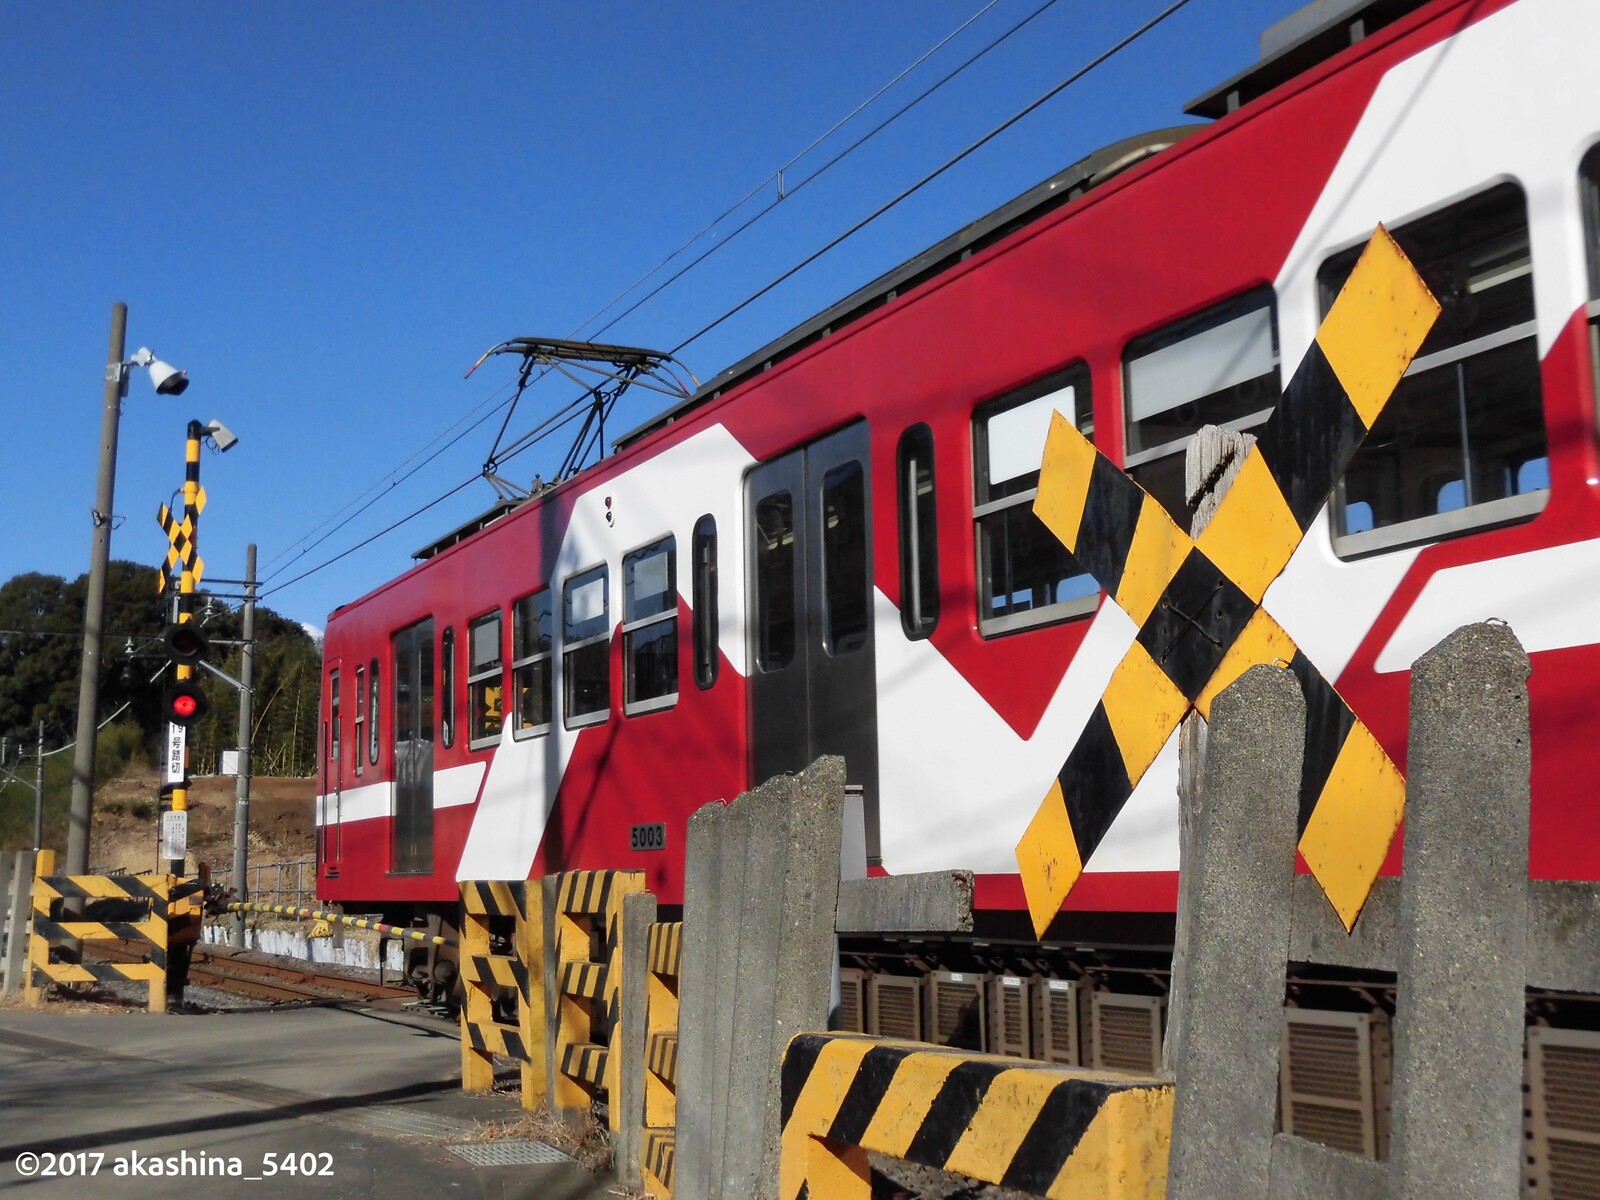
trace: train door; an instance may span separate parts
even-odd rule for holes
[[[433,869],[434,678],[434,643],[433,622],[430,618],[393,634],[394,705],[393,714],[394,787],[391,868],[394,873],[431,873]]]
[[[321,825],[316,845],[320,874],[337,877],[342,855],[341,801],[342,795],[342,759],[341,676],[339,660],[335,658],[326,663],[328,708],[322,731],[320,794],[322,798]]]
[[[802,770],[821,754],[843,755],[849,782],[863,787],[868,854],[875,861],[878,854],[877,787],[878,771],[868,429],[860,422],[754,468],[747,477],[745,518],[749,533],[751,762],[753,780],[758,783],[777,774]]]

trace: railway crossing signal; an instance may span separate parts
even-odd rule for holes
[[[1398,245],[1380,224],[1204,532],[1193,540],[1175,525],[1160,504],[1059,415],[1053,416],[1033,510],[1140,630],[1019,843],[1017,857],[1035,931],[1042,938],[1091,856],[1150,764],[1191,707],[1206,717],[1215,696],[1253,665],[1282,663],[1295,673],[1306,695],[1307,721],[1299,815],[1299,850],[1348,931],[1353,927],[1401,820],[1405,782],[1379,743],[1260,603],[1290,558],[1436,321],[1441,308]]]
[[[181,680],[170,685],[163,694],[163,705],[164,719],[172,724],[188,727],[202,720],[210,709],[203,691],[194,680]]]

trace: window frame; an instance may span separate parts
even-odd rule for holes
[[[381,738],[379,714],[381,703],[381,688],[379,660],[376,656],[370,660],[368,704],[368,756],[369,764],[375,767],[379,766],[381,749]]]
[[[366,753],[365,731],[366,679],[366,667],[358,663],[353,669],[354,675],[354,691],[355,711],[353,719],[353,736],[358,749],[353,760],[354,775],[359,778],[364,772]]]
[[[1328,528],[1334,555],[1345,562],[1532,520],[1549,504],[1550,486],[1391,523],[1351,533],[1340,533],[1348,507],[1345,473],[1341,474],[1330,501]],[[1396,388],[1408,381],[1440,369],[1464,364],[1520,342],[1533,341],[1535,348],[1534,378],[1540,390],[1539,407],[1547,464],[1549,455],[1549,432],[1543,392],[1542,364],[1537,355],[1537,310],[1527,319],[1413,359]],[[1521,201],[1522,229],[1528,241],[1528,274],[1534,271],[1527,191],[1518,180],[1505,179],[1441,207],[1394,224],[1389,231],[1399,241],[1418,225],[1438,219],[1463,206],[1478,202],[1500,189],[1514,188]],[[1318,267],[1319,311],[1324,317],[1336,294],[1326,294],[1323,277],[1331,262],[1349,256],[1356,247],[1346,247],[1324,256]],[[1470,445],[1464,434],[1461,446],[1464,458],[1471,455]],[[1426,277],[1432,264],[1419,262],[1416,269]],[[1362,449],[1358,448],[1350,463],[1355,466]]]
[[[506,725],[506,699],[504,675],[505,660],[504,649],[504,622],[502,610],[497,607],[469,620],[467,624],[467,648],[468,748],[476,751],[499,744]],[[475,736],[475,721],[478,708],[478,688],[496,677],[500,682],[500,728],[492,733]],[[492,620],[496,623],[496,659],[478,671],[474,669],[474,630]]]
[[[623,583],[622,664],[623,710],[625,715],[634,716],[670,709],[677,704],[682,688],[681,674],[678,669],[681,650],[676,639],[678,630],[677,553],[675,535],[670,532],[623,554],[621,562]],[[674,689],[670,694],[638,700],[632,698],[631,634],[670,622],[674,631]],[[667,611],[635,619],[631,617],[627,578],[629,563],[652,552],[665,552],[668,556],[668,593],[672,605]]]
[[[441,632],[439,650],[439,706],[437,720],[441,747],[448,749],[453,746],[456,726],[455,686],[456,680],[454,626],[446,625]]]
[[[941,610],[938,561],[937,486],[935,444],[931,428],[925,421],[906,427],[896,445],[896,464],[899,568],[900,572],[900,619],[907,640],[921,640],[930,637],[937,627]],[[928,536],[923,537],[920,482],[910,472],[912,464],[926,460]],[[931,576],[930,594],[924,595],[924,573]]]
[[[341,705],[341,668],[335,667],[328,672],[330,705],[329,710],[331,733],[329,744],[329,755],[333,768],[332,775],[336,787],[342,784],[342,746],[343,748]]]
[[[1600,141],[1587,149],[1579,162],[1579,181],[1585,248],[1589,299],[1585,307],[1595,407],[1592,415],[1596,433],[1600,435]]]
[[[1129,340],[1121,354],[1122,407],[1121,423],[1124,451],[1122,469],[1135,479],[1138,469],[1176,457],[1181,461],[1193,433],[1136,451],[1126,449],[1133,444],[1132,418],[1134,390],[1130,371],[1134,362],[1265,308],[1271,334],[1273,366],[1277,381],[1268,404],[1245,415],[1221,421],[1202,420],[1200,425],[1213,424],[1233,432],[1245,432],[1265,424],[1281,399],[1284,377],[1277,294],[1272,284],[1261,284],[1237,293]],[[1186,518],[1169,513],[1182,530],[1189,531],[1192,515],[1185,497]],[[1202,397],[1183,402],[1193,404]]]
[[[611,717],[611,698],[610,645],[609,562],[604,561],[574,572],[561,583],[561,655],[563,728],[569,731],[604,723]],[[571,661],[573,655],[600,643],[606,644],[606,699],[604,707],[575,714],[571,710],[573,695]],[[570,589],[587,582],[591,578],[599,578],[602,583],[604,629],[599,633],[573,641],[569,640],[567,616]]]
[[[703,515],[696,521],[691,537],[691,558],[692,650],[696,687],[705,691],[715,685],[720,669],[720,620],[718,590],[718,538],[715,516],[709,513]]]
[[[542,662],[548,664],[544,677],[547,720],[542,723],[523,726],[522,721],[522,708],[520,702],[508,704],[502,702],[503,721],[506,709],[510,710],[512,738],[516,740],[523,740],[548,734],[553,726],[555,653],[556,645],[552,588],[546,584],[511,603],[513,657],[509,665],[511,676],[510,696],[515,702],[522,692],[521,676],[524,671]],[[523,605],[542,596],[547,600],[546,612],[552,622],[548,649],[539,650],[521,657],[515,657],[519,643],[518,632],[521,626]]]
[[[994,417],[1072,387],[1074,391],[1074,425],[1079,422],[1082,411],[1087,413],[1091,441],[1094,433],[1092,380],[1087,361],[1076,359],[1021,386],[981,402],[972,409],[969,420],[971,444],[973,496],[972,525],[975,568],[977,628],[981,638],[998,637],[1092,615],[1099,607],[1101,590],[1097,580],[1088,594],[1039,607],[992,616],[986,612],[992,606],[993,584],[986,561],[983,527],[986,520],[1026,505],[1030,514],[1038,489],[1036,485],[996,498],[986,498],[988,489],[995,486],[988,478],[988,424]]]

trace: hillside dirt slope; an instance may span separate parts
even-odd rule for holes
[[[97,783],[95,795],[95,819],[90,845],[90,869],[124,868],[132,872],[165,871],[166,863],[157,864],[159,827],[158,808],[159,782],[155,769],[134,768],[115,779]],[[315,851],[314,811],[315,781],[311,778],[283,778],[258,776],[251,779],[249,852],[251,864],[312,859]],[[216,869],[231,866],[236,780],[232,777],[213,776],[194,779],[189,794],[189,870],[202,860]]]

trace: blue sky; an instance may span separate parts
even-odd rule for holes
[[[220,419],[241,437],[236,449],[201,461],[209,502],[199,536],[209,580],[241,576],[246,543],[257,542],[269,606],[320,628],[329,611],[407,568],[411,552],[494,501],[484,482],[300,583],[287,583],[477,473],[499,427],[493,419],[399,483],[390,472],[466,414],[506,395],[516,364],[505,356],[462,378],[489,345],[514,336],[597,336],[588,317],[976,13],[987,0],[525,4],[96,4],[13,2],[0,53],[0,329],[8,359],[0,384],[0,482],[10,529],[0,541],[0,581],[30,569],[74,577],[86,570],[111,304],[129,304],[128,353],[143,345],[189,372],[193,386],[180,398],[156,397],[143,371],[133,379],[122,417],[112,554],[154,564],[166,548],[154,512],[182,482],[185,423]],[[1259,31],[1296,8],[1295,0],[1193,0],[1163,25],[782,287],[682,351],[679,357],[704,380],[851,290],[1105,143],[1184,119],[1181,105],[1256,59]],[[632,345],[671,348],[1007,118],[1164,7],[1162,0],[1061,1],[676,284],[598,336]],[[1044,2],[1001,0],[831,139],[788,169],[788,187]],[[506,471],[522,480],[552,468],[565,445],[550,444]],[[638,391],[619,408],[612,431],[632,427],[660,405]],[[571,392],[538,390],[525,397],[512,433]],[[313,546],[306,536],[364,492],[350,521]]]

